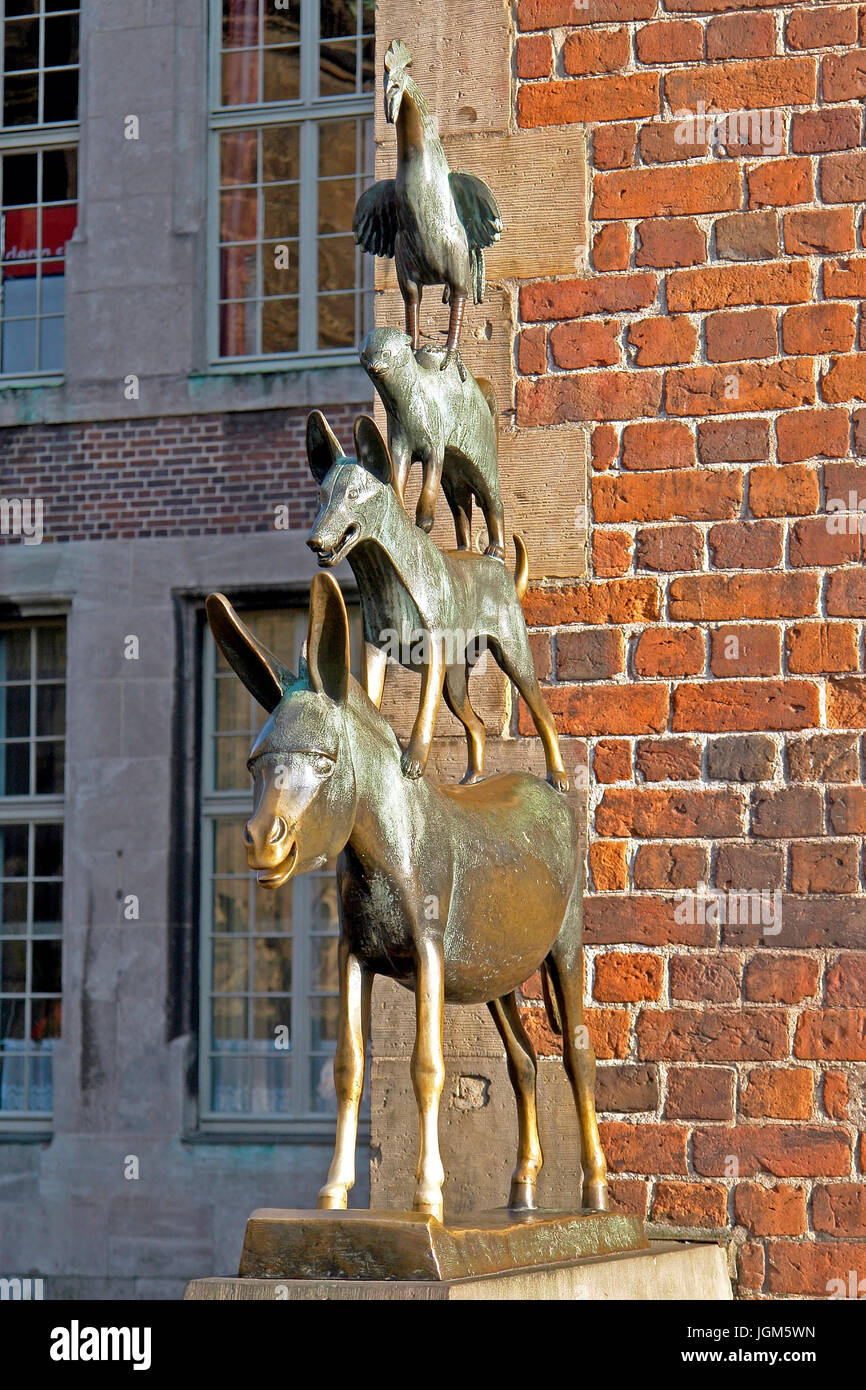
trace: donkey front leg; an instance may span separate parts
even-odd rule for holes
[[[352,951],[346,939],[341,936],[338,956],[340,1003],[337,1047],[334,1064],[334,1076],[338,1105],[335,1148],[326,1183],[318,1194],[317,1205],[319,1209],[346,1209],[347,1195],[355,1180],[355,1154],[359,1109],[363,1086],[366,1047],[369,1034],[372,977]]]
[[[422,672],[420,704],[408,745],[402,756],[401,765],[405,777],[414,779],[420,777],[425,769],[435,728],[438,711],[442,695],[445,671],[445,638],[440,634],[428,633],[429,643],[429,656]]]
[[[444,1082],[443,1028],[444,1002],[444,955],[441,941],[423,939],[418,948],[416,967],[416,1038],[411,1063],[411,1076],[419,1112],[420,1130],[420,1149],[413,1209],[443,1220],[443,1196],[444,1170],[439,1150],[438,1123],[439,1108]]]

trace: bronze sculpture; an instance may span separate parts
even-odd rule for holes
[[[390,328],[375,328],[366,336],[359,356],[385,407],[388,424],[388,446],[393,465],[394,485],[402,503],[411,463],[418,461],[423,465],[423,484],[416,508],[416,524],[429,534],[435,520],[435,504],[440,481],[454,519],[458,549],[471,548],[471,524],[473,496],[481,507],[488,530],[487,554],[504,560],[505,544],[502,501],[500,496],[497,443],[498,425],[496,398],[491,384],[453,367],[442,373],[434,351],[425,347],[414,353],[408,336]]]
[[[255,810],[245,830],[248,860],[262,886],[273,889],[338,853],[340,1018],[335,1067],[338,1109],[335,1153],[317,1207],[342,1210],[355,1177],[355,1148],[374,974],[386,975],[415,992],[417,1029],[411,1071],[419,1112],[421,1143],[413,1210],[442,1219],[444,1174],[438,1144],[438,1111],[444,1079],[443,1002],[487,1003],[504,1045],[518,1109],[518,1157],[509,1195],[510,1209],[532,1209],[542,1157],[536,1122],[536,1060],[518,1010],[515,991],[540,966],[549,984],[551,1024],[562,1033],[564,1063],[572,1086],[581,1133],[585,1208],[607,1209],[607,1178],[594,1107],[594,1057],[583,1022],[581,965],[582,879],[577,830],[571,805],[537,777],[512,772],[468,787],[440,786],[428,779],[409,782],[402,776],[397,738],[349,672],[349,626],[341,591],[330,574],[318,574],[311,590],[306,666],[296,678],[245,627],[223,595],[211,595],[206,606],[212,631],[231,666],[270,715],[252,750],[249,766],[255,782]]]
[[[312,583],[306,657],[297,676],[254,638],[221,594],[207,598],[210,627],[229,663],[269,716],[250,754],[256,808],[245,829],[248,862],[262,886],[276,891],[291,878],[338,856],[340,1016],[334,1071],[338,1110],[335,1154],[317,1206],[341,1211],[354,1180],[354,1156],[374,975],[389,976],[416,995],[416,1037],[411,1069],[422,1132],[413,1211],[441,1221],[443,1174],[436,1127],[443,1085],[443,1002],[486,1003],[501,1037],[518,1109],[518,1154],[508,1208],[531,1213],[542,1157],[536,1121],[536,1058],[518,1010],[516,990],[539,968],[550,1026],[562,1036],[563,1060],[572,1088],[581,1136],[584,1206],[600,1213],[608,1208],[607,1179],[593,1101],[595,1061],[582,1013],[582,866],[574,813],[555,728],[535,673],[521,602],[529,577],[523,540],[515,534],[515,577],[503,565],[505,535],[498,476],[496,406],[489,383],[472,378],[456,353],[463,309],[470,288],[479,300],[484,292],[483,248],[500,235],[494,196],[480,180],[450,172],[428,106],[409,74],[410,52],[398,39],[386,53],[386,115],[397,127],[398,177],[375,184],[357,203],[355,237],[374,255],[395,255],[408,335],[380,327],[367,337],[360,355],[387,409],[390,450],[370,417],[355,421],[355,457],[347,456],[320,411],[307,419],[307,453],[321,502],[308,542],[324,572],[345,558],[355,574],[362,607],[365,643],[363,687],[349,675],[349,624],[339,586],[326,571]],[[510,773],[482,780],[485,730],[468,697],[468,676],[483,644],[524,696],[544,746],[548,783],[528,774]],[[467,733],[468,767],[462,785],[442,785],[424,776],[442,694]],[[388,654],[421,675],[420,707],[405,752],[380,712]],[[444,283],[451,308],[446,352],[418,347],[418,308],[424,284]],[[302,1222],[279,1258],[297,1269],[299,1240],[311,1258],[331,1241],[344,1250],[353,1222],[329,1234]],[[440,479],[454,517],[459,550],[442,552],[429,537]],[[635,1248],[645,1238],[635,1222],[633,1230],[586,1235],[596,1249]],[[425,472],[415,523],[406,515],[403,498],[411,463],[418,460]],[[536,1247],[538,1259],[556,1258],[557,1230],[568,1231],[562,1249],[577,1250],[572,1216]],[[472,551],[470,526],[473,495],[489,528],[487,555]],[[276,1268],[255,1250],[255,1234],[242,1270]],[[269,1218],[295,1218],[293,1213],[263,1213],[266,1245],[281,1238]],[[345,1267],[370,1268],[364,1248]]]
[[[358,200],[353,221],[355,240],[374,256],[394,257],[398,281],[405,306],[405,327],[415,350],[419,341],[418,314],[424,286],[444,285],[443,303],[450,303],[449,325],[442,367],[443,371],[456,357],[466,298],[472,293],[475,304],[483,301],[485,289],[484,249],[499,238],[503,226],[492,192],[478,177],[450,171],[429,106],[410,74],[411,54],[404,42],[395,39],[385,57],[385,111],[387,120],[397,127],[397,177],[375,183]]]
[[[467,683],[471,664],[483,643],[526,701],[544,746],[549,781],[560,791],[569,789],[554,724],[539,687],[520,602],[529,575],[523,542],[515,536],[519,564],[515,581],[499,561],[468,550],[443,552],[407,516],[394,483],[389,452],[373,420],[361,415],[355,425],[356,458],[347,458],[320,411],[308,418],[307,447],[311,470],[321,486],[321,504],[308,541],[323,568],[347,559],[356,576],[361,597],[366,642],[365,685],[372,700],[380,705],[388,651],[397,646],[400,663],[422,674],[419,709],[402,762],[406,777],[421,777],[426,767],[441,696],[466,729],[469,763],[464,782],[478,781],[483,769],[484,727],[469,701]],[[414,640],[402,641],[403,624],[410,622]],[[420,660],[414,645],[420,639]]]

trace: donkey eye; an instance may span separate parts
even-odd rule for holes
[[[330,758],[324,755],[315,755],[313,759],[313,766],[316,773],[322,777],[330,776],[334,769],[335,764]]]

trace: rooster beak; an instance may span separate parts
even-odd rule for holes
[[[397,83],[391,83],[386,87],[385,94],[385,114],[387,122],[395,125],[398,115],[402,98],[402,89]]]

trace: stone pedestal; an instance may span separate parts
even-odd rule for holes
[[[715,1244],[694,1244],[652,1241],[646,1249],[575,1260],[564,1264],[515,1269],[499,1273],[451,1280],[395,1280],[210,1278],[195,1280],[188,1285],[184,1297],[190,1301],[515,1301],[538,1300],[586,1301],[731,1301],[732,1293],[724,1249]]]
[[[602,1212],[510,1212],[504,1209],[453,1218],[444,1223],[424,1214],[396,1211],[300,1211],[260,1209],[248,1219],[238,1278],[193,1280],[187,1287],[184,1299],[211,1301],[371,1301],[440,1301],[554,1299],[729,1299],[732,1293],[723,1249],[713,1243],[648,1242],[643,1223],[633,1216]]]

